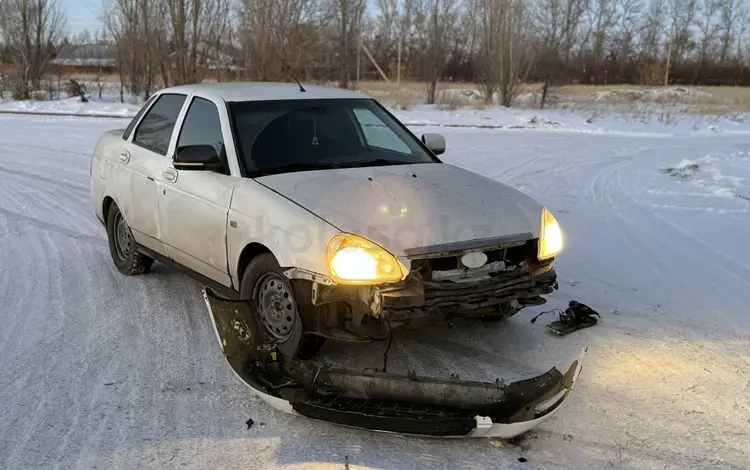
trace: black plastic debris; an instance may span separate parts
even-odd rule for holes
[[[547,329],[560,336],[564,336],[578,330],[596,325],[597,323],[597,317],[601,318],[597,312],[588,306],[575,300],[570,300],[567,310],[556,309],[543,312],[531,319],[531,323],[535,323],[538,317],[547,313],[554,313],[558,314],[558,320],[554,321],[547,325]]]
[[[251,427],[254,423],[253,418],[252,420],[251,418],[246,421],[247,429],[250,429]]]

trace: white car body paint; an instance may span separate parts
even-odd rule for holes
[[[135,120],[134,130],[123,140],[123,131],[110,131],[101,136],[94,152],[91,181],[91,197],[95,212],[103,221],[102,202],[107,195],[119,206],[138,243],[224,286],[239,288],[239,259],[244,248],[253,243],[261,244],[274,254],[282,267],[297,268],[328,277],[325,255],[326,241],[340,231],[360,234],[385,248],[410,267],[403,250],[445,243],[517,235],[539,237],[542,207],[531,198],[499,182],[449,164],[435,163],[310,171],[279,174],[252,179],[243,178],[226,103],[232,101],[331,98],[368,98],[359,93],[322,87],[309,87],[301,94],[293,84],[220,84],[215,85],[183,86],[162,90],[159,94],[180,94],[186,97],[171,135],[166,155],[162,156],[133,144],[133,137],[147,112]],[[194,98],[204,98],[217,107],[230,175],[204,171],[175,170],[172,162],[181,128]],[[122,152],[129,153],[129,161],[119,159]],[[158,101],[158,97],[149,102],[147,110]]]
[[[506,236],[527,233],[536,238],[540,231],[541,206],[532,199],[507,186],[485,177],[448,164],[436,163],[363,168],[356,168],[282,174],[258,178],[259,182],[297,202],[343,231],[357,233],[379,244],[398,257],[403,257],[405,249],[459,241]]]

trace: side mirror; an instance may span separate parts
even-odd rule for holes
[[[173,164],[174,168],[180,170],[206,170],[217,171],[222,165],[215,148],[210,145],[192,145],[177,148]]]
[[[441,134],[433,133],[422,134],[422,141],[428,149],[429,148],[435,155],[439,155],[445,153],[446,145],[444,137]]]

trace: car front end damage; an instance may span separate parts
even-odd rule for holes
[[[400,375],[372,369],[356,370],[339,368],[313,360],[286,357],[277,353],[274,343],[264,329],[258,327],[251,302],[222,298],[209,288],[204,288],[204,297],[222,350],[233,371],[254,393],[279,410],[333,423],[378,431],[438,437],[487,437],[510,438],[524,433],[553,416],[568,398],[581,371],[585,350],[563,373],[555,368],[538,376],[510,383],[497,379],[491,382],[466,381],[453,374],[448,378],[421,377],[414,370]]]
[[[473,318],[488,321],[511,317],[524,307],[545,304],[544,296],[557,289],[557,277],[552,264],[553,258],[540,261],[537,256],[539,241],[527,233],[488,239],[482,239],[409,249],[402,261],[410,269],[402,281],[384,284],[364,285],[338,284],[329,277],[317,275],[293,268],[285,272],[288,278],[297,280],[297,291],[309,292],[310,304],[314,308],[301,312],[306,331],[342,341],[366,341],[387,339],[393,329],[403,326],[415,327],[431,320],[451,320],[455,318]]]

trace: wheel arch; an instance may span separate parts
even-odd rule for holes
[[[113,204],[117,205],[116,204],[114,200],[111,196],[108,195],[103,198],[102,207],[102,214],[105,225],[107,220],[109,211]]]
[[[236,288],[239,292],[239,281],[241,281],[243,274],[245,270],[252,260],[261,254],[269,253],[278,259],[272,251],[263,244],[257,242],[253,242],[246,245],[241,252],[238,260],[237,269],[237,276],[238,282]]]

